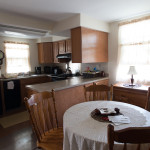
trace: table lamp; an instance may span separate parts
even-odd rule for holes
[[[135,71],[135,66],[130,66],[128,74],[132,75],[131,76],[131,84],[128,85],[131,86],[135,86],[135,85],[134,83],[133,85],[134,81],[133,75],[137,74],[136,69]]]

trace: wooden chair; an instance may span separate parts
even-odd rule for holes
[[[137,146],[136,150],[140,150],[140,144],[149,143],[150,143],[150,127],[133,127],[127,128],[120,130],[114,131],[114,126],[110,124],[108,126],[108,132],[107,130],[108,136],[108,142],[109,150],[115,150],[113,149],[114,143],[114,141],[121,143],[125,143],[124,144],[123,150],[127,150],[127,143],[133,144],[137,144]],[[148,149],[150,150],[150,148]]]
[[[146,104],[145,109],[149,111],[150,111],[150,86],[148,89]]]
[[[37,137],[37,147],[46,150],[62,150],[63,146],[63,129],[58,127],[57,113],[55,105],[54,91],[52,89],[52,92],[45,92],[34,94],[32,95],[30,99],[26,98],[25,99],[25,103],[30,116],[31,123],[34,131]]]
[[[84,84],[84,91],[85,99],[86,101],[101,100],[112,100],[113,96],[113,88],[112,84],[111,87],[110,87],[106,85],[98,85],[95,83],[91,84],[93,85],[85,86]],[[110,96],[109,94],[110,91]]]
[[[106,85],[97,85],[95,82],[94,84],[94,88],[95,92],[94,97],[95,95],[95,100],[112,100],[113,98],[113,86],[111,85],[110,87]]]
[[[92,85],[86,86],[84,84],[84,91],[85,101],[93,101],[94,99],[94,82]]]

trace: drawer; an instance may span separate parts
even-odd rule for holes
[[[139,106],[143,108],[145,108],[147,97],[147,92],[145,92],[138,90],[129,90],[121,88],[120,89],[118,88],[114,88],[113,91],[113,99],[117,101],[124,102]]]
[[[100,84],[107,85],[108,85],[108,79],[104,80],[102,80],[94,83],[98,84],[96,85],[102,85]]]

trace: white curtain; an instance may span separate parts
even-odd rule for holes
[[[9,43],[5,43],[5,47],[6,59],[6,72],[9,73],[15,73],[26,72],[30,71],[29,54],[29,45],[27,44],[23,44]]]
[[[130,75],[127,74],[129,70],[129,66],[135,66],[136,71],[137,73],[134,77],[137,83],[138,82],[145,83],[150,81],[150,19],[146,19],[148,20],[144,20],[127,24],[119,26],[119,41],[118,60],[118,67],[116,80],[119,81],[126,81],[130,79]]]

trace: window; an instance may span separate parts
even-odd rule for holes
[[[119,26],[119,37],[118,64],[117,77],[117,81],[124,81],[128,79],[130,79],[130,75],[127,75],[129,68],[129,66],[135,66],[137,74],[137,75],[134,76],[136,81],[145,82],[146,82],[150,81],[150,17],[146,17],[148,18],[136,20]]]
[[[5,45],[6,62],[6,72],[9,73],[13,73],[26,72],[30,71],[29,58],[29,45],[27,44],[10,43],[8,43],[6,42]]]

